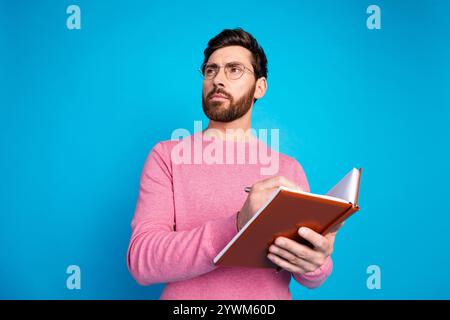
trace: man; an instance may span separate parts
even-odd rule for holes
[[[280,236],[270,248],[267,258],[282,269],[279,273],[271,269],[228,267],[214,266],[213,259],[268,199],[276,187],[283,186],[309,191],[309,186],[301,166],[295,159],[271,150],[271,154],[279,156],[279,166],[275,174],[264,177],[261,173],[261,163],[234,163],[228,153],[226,161],[206,162],[175,161],[180,145],[190,147],[196,141],[206,148],[213,143],[223,143],[232,149],[244,147],[246,156],[250,156],[250,145],[255,145],[259,148],[270,149],[251,135],[251,115],[255,101],[263,97],[267,88],[267,61],[264,51],[250,34],[241,29],[226,29],[208,42],[201,70],[204,77],[202,99],[204,113],[210,119],[207,129],[177,142],[172,140],[159,142],[154,146],[145,163],[141,178],[139,196],[132,225],[132,233],[127,259],[129,270],[139,284],[146,285],[163,282],[167,283],[160,299],[291,299],[289,284],[291,276],[302,285],[311,288],[321,285],[333,270],[331,256],[336,230],[324,236],[306,228],[300,228],[298,233],[312,244],[312,248]],[[244,192],[245,186],[252,186],[249,193]],[[231,130],[241,134],[228,135]]]

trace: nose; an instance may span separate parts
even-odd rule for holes
[[[225,69],[220,67],[218,72],[213,79],[213,82],[216,87],[225,87],[225,83],[226,79]]]

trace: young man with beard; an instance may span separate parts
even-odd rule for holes
[[[274,269],[229,267],[214,266],[213,259],[268,199],[276,187],[283,186],[309,191],[308,183],[301,165],[293,158],[271,150],[251,134],[251,114],[256,100],[263,97],[267,88],[267,60],[264,52],[252,35],[241,29],[226,29],[208,42],[201,70],[203,77],[202,103],[204,112],[210,120],[206,129],[178,141],[170,140],[159,142],[152,149],[145,163],[141,178],[139,195],[132,225],[132,233],[127,256],[128,268],[139,284],[146,285],[157,283],[167,283],[160,299],[291,299],[289,284],[291,276],[302,285],[311,288],[320,286],[330,274],[332,269],[331,255],[336,234],[336,230],[323,236],[307,228],[299,228],[299,234],[314,246],[309,247],[280,236],[270,248],[267,258],[283,269],[276,273]],[[220,153],[219,157],[227,157],[226,161],[183,163],[174,161],[174,151],[181,143],[190,147],[195,140],[205,146],[219,142],[232,150],[244,147],[246,159],[250,157],[252,145],[279,157],[279,165],[274,175],[262,176],[260,163],[238,163],[229,160],[230,154]],[[249,193],[244,192],[245,186],[252,186]],[[226,134],[234,129],[234,135]]]

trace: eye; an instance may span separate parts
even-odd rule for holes
[[[217,67],[215,66],[206,66],[204,70],[204,75],[207,76],[211,76],[215,74],[217,70]]]
[[[243,68],[241,66],[237,65],[232,65],[230,66],[229,67],[229,72],[232,74],[240,74],[243,70]]]

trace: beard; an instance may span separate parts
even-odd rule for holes
[[[249,110],[251,108],[256,87],[256,82],[241,98],[235,101],[232,96],[228,93],[219,88],[212,89],[206,96],[202,95],[202,102],[203,110],[206,116],[211,120],[221,122],[230,122],[240,118],[246,114]],[[220,94],[225,96],[228,100],[218,101],[210,101],[210,97],[214,94]]]

